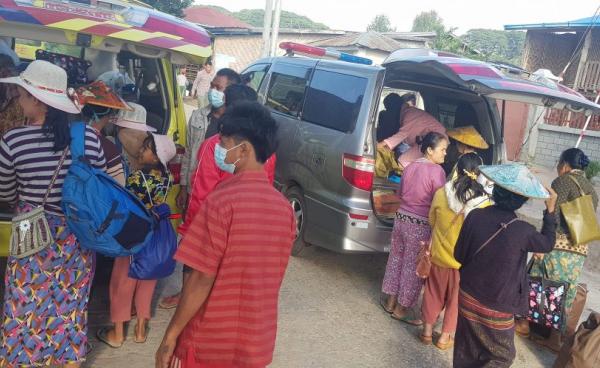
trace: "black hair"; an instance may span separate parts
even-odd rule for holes
[[[426,154],[428,148],[434,149],[443,141],[447,141],[447,137],[443,134],[436,132],[429,132],[423,137],[417,137],[417,144],[420,145],[420,149],[423,154]]]
[[[239,74],[233,70],[229,68],[224,68],[219,70],[216,74],[216,76],[223,76],[227,78],[231,85],[232,84],[241,84],[241,78]]]
[[[48,105],[46,105],[47,109],[44,122],[42,126],[43,132],[48,136],[53,138],[53,150],[56,152],[61,151],[68,147],[71,141],[70,134],[69,115],[65,112]]]
[[[157,149],[155,139],[154,141],[154,136],[149,132],[145,133],[147,134],[146,138],[143,140],[142,144],[142,148],[149,149],[150,149],[155,156],[158,157]],[[166,171],[166,169],[160,161],[159,163],[152,165],[148,165],[147,163],[143,169],[147,170],[154,169],[160,169],[163,173],[163,175]]]
[[[81,115],[86,119],[91,119],[95,117],[95,116],[102,117],[106,116],[107,115],[111,115],[116,114],[116,110],[107,107],[96,105],[88,104],[83,107],[81,111]]]
[[[237,141],[246,140],[250,142],[254,148],[258,162],[263,163],[267,161],[277,149],[277,142],[276,135],[278,126],[268,109],[256,102],[243,101],[237,103],[233,106],[227,109],[221,120],[220,131],[221,135],[234,138]]]
[[[456,167],[458,176],[453,185],[457,198],[464,204],[470,200],[485,195],[486,193],[482,185],[477,181],[477,177],[470,177],[468,173],[477,176],[479,175],[479,166],[483,164],[482,158],[476,153],[468,153],[461,156],[458,161]]]
[[[402,97],[396,93],[390,93],[384,98],[383,103],[387,111],[399,111],[402,105],[403,101]]]
[[[528,198],[505,189],[498,185],[494,185],[493,194],[493,198],[496,207],[509,211],[515,211],[520,208],[527,202]]]
[[[571,148],[566,150],[561,154],[558,165],[559,167],[567,163],[572,169],[583,170],[589,165],[590,161],[588,157],[581,149],[575,148]]]
[[[228,107],[233,106],[233,105],[242,101],[247,101],[256,102],[258,98],[256,91],[250,87],[242,84],[234,84],[227,87],[224,92],[225,96],[225,105]]]
[[[406,94],[405,94],[401,97],[402,101],[401,99],[402,104],[407,103],[411,101],[416,103],[416,95],[412,93],[408,93]]]

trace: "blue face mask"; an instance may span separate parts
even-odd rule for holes
[[[231,164],[225,162],[227,154],[230,150],[240,147],[242,143],[241,143],[233,147],[229,150],[222,147],[220,143],[215,146],[215,152],[214,156],[217,166],[222,170],[231,174],[234,174],[236,166],[235,165],[239,160],[239,159],[235,162]]]
[[[218,109],[224,105],[224,93],[213,88],[211,88],[208,93],[207,97],[209,102],[213,107]]]

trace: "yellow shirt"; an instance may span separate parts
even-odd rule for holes
[[[450,208],[447,197],[446,186],[436,190],[429,213],[429,219],[432,230],[432,263],[440,267],[456,269],[459,269],[461,265],[454,257],[454,250],[464,219],[463,214],[459,215]],[[476,208],[482,208],[491,205],[491,201],[478,199]]]

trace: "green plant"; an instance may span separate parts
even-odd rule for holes
[[[598,161],[591,161],[587,168],[585,169],[586,177],[591,180],[593,178],[599,175],[600,175],[600,162]]]

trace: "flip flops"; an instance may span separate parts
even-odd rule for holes
[[[414,326],[422,326],[424,322],[420,319],[411,317],[410,315],[411,313],[408,314],[404,316],[398,316],[392,313],[391,318],[408,324]]]
[[[117,349],[122,347],[123,345],[123,340],[119,343],[114,342],[109,340],[107,335],[111,328],[104,327],[102,328],[101,328],[97,331],[96,336],[100,342],[101,342],[107,345],[112,348]]]
[[[454,340],[455,339],[451,338],[447,341],[448,342],[442,343],[438,340],[439,341],[435,344],[437,348],[443,351],[454,347]]]
[[[146,325],[144,336],[144,338],[142,339],[138,339],[137,334],[138,326],[136,323],[134,333],[134,342],[140,344],[145,343],[147,340],[150,329],[148,325]]]
[[[393,309],[391,309],[391,310],[387,308],[387,298],[385,295],[381,295],[379,301],[382,308],[386,313],[391,314],[393,313]]]

